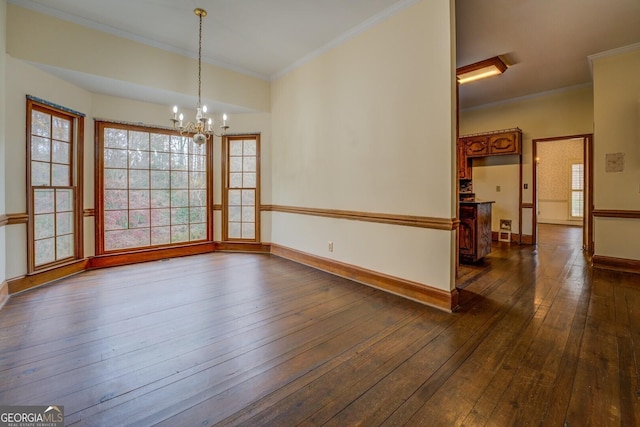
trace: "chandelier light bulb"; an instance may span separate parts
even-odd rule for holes
[[[174,105],[173,108],[173,113],[176,114],[177,114],[178,110],[178,109],[177,105]]]
[[[208,110],[207,106],[205,105],[203,105],[202,110],[202,112],[206,114]]]

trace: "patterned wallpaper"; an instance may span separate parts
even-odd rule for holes
[[[583,154],[582,139],[574,139],[570,140],[552,141],[539,142],[537,146],[537,155],[539,159],[538,168],[538,200],[559,201],[564,200],[568,201],[570,196],[570,191],[571,163],[577,161],[582,162]]]

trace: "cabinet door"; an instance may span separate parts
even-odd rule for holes
[[[488,141],[489,149],[489,155],[520,154],[520,140],[518,132],[510,132],[490,136]]]
[[[472,137],[464,138],[465,153],[466,157],[483,157],[489,155],[488,145],[488,141],[486,136],[478,136]]]
[[[476,251],[475,248],[475,220],[471,219],[462,219],[461,217],[459,227],[459,253],[461,258],[466,259],[474,259]]]

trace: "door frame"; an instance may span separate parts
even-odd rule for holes
[[[532,183],[532,203],[533,207],[532,218],[532,234],[533,244],[537,244],[537,233],[538,223],[537,219],[538,205],[537,189],[538,185],[537,166],[537,144],[540,142],[548,142],[575,139],[582,139],[583,145],[584,176],[585,202],[583,208],[583,247],[591,257],[594,253],[593,232],[593,134],[579,134],[575,135],[532,139]]]

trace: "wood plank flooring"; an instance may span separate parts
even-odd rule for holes
[[[217,253],[87,272],[14,296],[0,312],[0,405],[64,405],[67,426],[182,426],[235,425],[304,426],[399,425],[434,426],[625,426],[640,425],[640,276],[589,268],[580,249],[581,229],[540,224],[538,247],[497,244],[481,265],[461,266],[459,280],[461,309],[451,315],[270,255]]]

